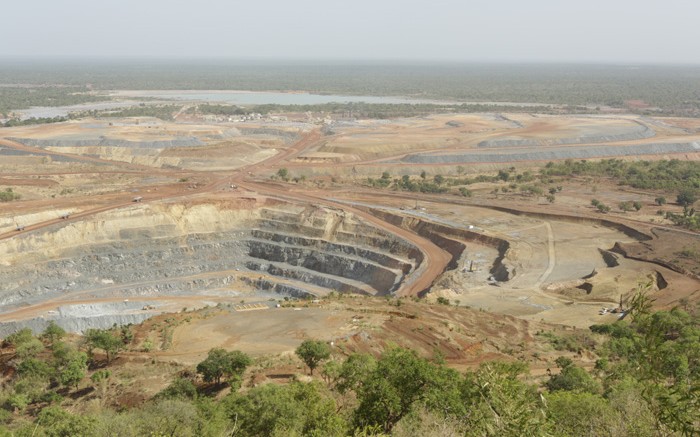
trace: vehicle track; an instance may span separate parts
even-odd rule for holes
[[[279,187],[263,182],[253,180],[250,176],[270,171],[316,145],[323,138],[319,130],[314,130],[307,133],[297,142],[266,160],[243,167],[232,172],[205,173],[208,178],[214,176],[214,180],[200,187],[183,192],[175,185],[169,190],[165,187],[158,193],[144,194],[139,202],[144,203],[195,197],[219,191],[235,184],[257,194],[276,197],[288,201],[323,206],[349,212],[387,232],[414,244],[424,255],[423,264],[406,279],[396,294],[400,296],[414,296],[430,287],[437,277],[445,271],[450,259],[449,254],[430,241],[409,231],[390,224],[368,213],[341,203],[331,201],[321,195]],[[46,151],[6,140],[0,140],[0,144],[29,152],[64,156],[84,162],[116,165],[125,168],[127,173],[151,175],[155,172],[175,177],[198,175],[199,172],[156,169],[125,163],[78,155]],[[76,212],[65,218],[58,218],[25,225],[21,231],[11,231],[0,234],[0,241],[59,224],[86,220],[100,213],[134,206],[131,195],[125,196],[124,200],[115,203]],[[100,298],[82,299],[77,296],[66,296],[66,299],[59,298],[4,313],[0,317],[0,321],[35,317],[57,305],[93,302],[115,302],[124,298]],[[187,302],[201,301],[204,297],[199,295],[191,296],[166,296],[153,300],[161,300]],[[53,207],[61,209],[60,202]]]

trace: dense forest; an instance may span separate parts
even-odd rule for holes
[[[700,318],[693,309],[651,312],[651,302],[641,285],[624,320],[591,327],[588,342],[570,341],[550,336],[557,349],[596,354],[595,365],[583,367],[564,355],[558,358],[551,371],[536,384],[523,362],[485,362],[471,371],[459,372],[450,368],[439,355],[425,358],[410,350],[390,346],[377,356],[363,354],[331,355],[327,343],[306,339],[295,352],[314,377],[295,380],[287,384],[270,383],[258,386],[246,382],[246,369],[257,364],[243,352],[214,349],[190,372],[183,372],[163,391],[137,408],[114,409],[101,403],[81,412],[61,406],[84,393],[101,393],[106,397],[111,382],[110,362],[134,339],[129,327],[89,331],[77,345],[65,340],[65,331],[52,324],[37,338],[26,329],[6,338],[3,347],[4,375],[11,375],[0,390],[0,420],[5,425],[0,435],[33,436],[125,436],[159,435],[188,436],[346,436],[485,435],[494,436],[624,436],[697,435],[700,429]],[[230,386],[230,394],[216,396]]]
[[[658,113],[653,107],[663,108],[660,112],[700,116],[700,67],[689,66],[546,64],[386,64],[362,62],[315,63],[309,62],[161,61],[124,61],[62,62],[9,60],[0,67],[0,84],[69,86],[79,90],[88,86],[96,90],[123,89],[170,89],[303,90],[315,93],[332,93],[362,95],[386,95],[473,102],[523,102],[551,104],[625,107],[627,101],[639,101],[653,113]],[[76,94],[74,98],[88,101],[89,95]],[[12,93],[21,93],[22,88],[12,88]]]
[[[35,106],[64,106],[109,100],[105,96],[101,96],[89,94],[84,86],[64,87],[55,86],[47,87],[42,86],[36,87],[1,86],[0,89],[0,119],[3,114],[8,114],[13,110],[26,109]]]
[[[544,175],[567,176],[603,176],[613,178],[621,184],[643,189],[672,190],[681,190],[685,189],[700,190],[700,163],[693,161],[668,160],[652,161],[625,161],[618,159],[606,159],[598,161],[576,160],[569,159],[558,163],[550,162],[540,171]]]

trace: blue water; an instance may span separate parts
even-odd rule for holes
[[[415,104],[424,103],[435,104],[456,103],[442,101],[413,99],[401,97],[325,95],[305,93],[265,92],[245,92],[200,91],[202,92],[147,90],[127,93],[130,100],[119,102],[100,102],[58,107],[38,107],[17,111],[21,119],[66,116],[70,113],[92,110],[118,109],[138,105],[138,97],[148,97],[160,99],[188,101],[201,101],[239,105],[256,105],[267,104],[290,105],[310,105],[332,103],[361,102],[373,104]]]
[[[244,105],[276,104],[283,105],[308,105],[332,103],[361,102],[375,104],[406,104],[429,103],[443,103],[437,101],[413,99],[400,97],[361,96],[326,95],[303,93],[263,92],[195,92],[145,91],[137,95],[148,97],[194,101],[204,101]]]

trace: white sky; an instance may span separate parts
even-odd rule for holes
[[[208,57],[243,58],[489,61],[558,61],[591,62],[700,63],[700,0],[425,0],[196,0],[8,0],[0,9],[0,56]]]

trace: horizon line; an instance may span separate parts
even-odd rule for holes
[[[395,64],[415,64],[422,65],[429,64],[452,65],[557,65],[562,66],[571,65],[608,66],[670,66],[700,67],[700,62],[684,61],[620,60],[572,60],[550,59],[484,59],[410,58],[371,58],[349,57],[345,58],[337,57],[330,58],[316,57],[264,57],[242,56],[238,57],[226,56],[183,56],[117,55],[32,55],[0,54],[0,60],[20,62],[77,62],[86,63],[93,62],[97,63],[142,62],[158,63],[169,62],[173,63],[208,62],[231,63],[229,62],[260,63],[328,64],[337,64],[359,63],[380,65]]]

